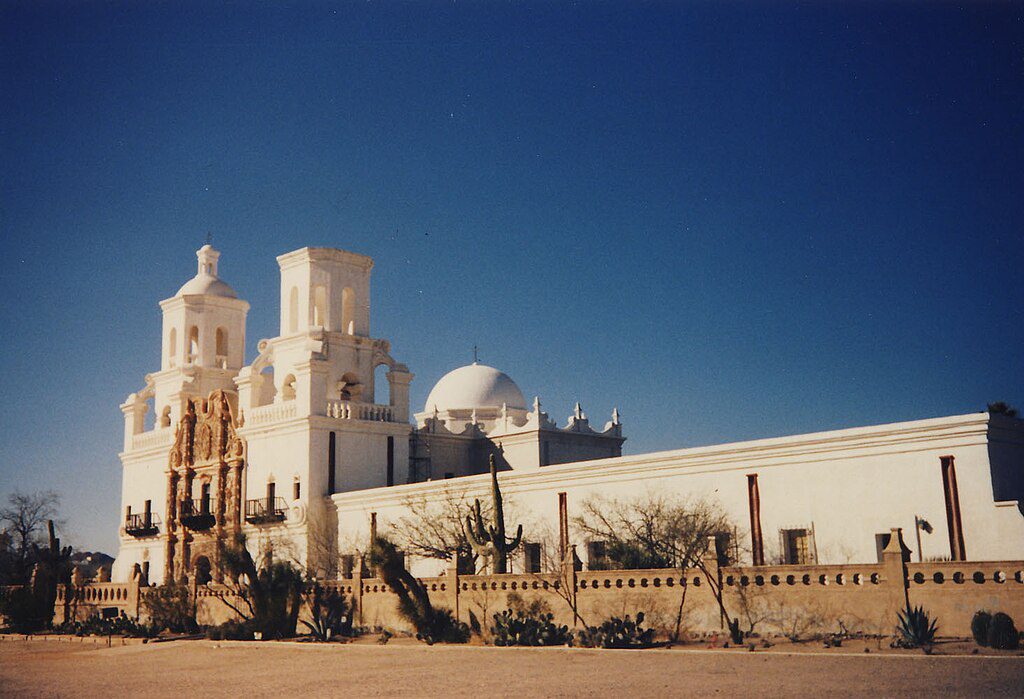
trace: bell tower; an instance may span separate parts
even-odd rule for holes
[[[175,424],[179,421],[188,398],[205,397],[215,390],[236,391],[233,379],[244,362],[246,316],[250,305],[239,298],[233,288],[219,277],[219,252],[208,243],[197,251],[197,274],[182,286],[174,296],[159,303],[163,314],[161,371],[153,375],[155,387],[155,402],[157,426]]]

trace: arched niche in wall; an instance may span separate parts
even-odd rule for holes
[[[299,292],[297,287],[293,286],[290,291],[289,297],[288,314],[288,329],[290,333],[294,333],[298,332],[298,326]]]
[[[313,321],[312,325],[315,327],[327,327],[327,299],[326,288],[322,285],[318,285],[314,288],[313,301]]]
[[[171,327],[168,338],[168,350],[169,366],[173,367],[176,365],[177,345],[177,336],[176,327]]]
[[[352,335],[355,334],[355,315],[356,307],[354,290],[350,287],[344,287],[342,294],[342,331],[346,334]]]

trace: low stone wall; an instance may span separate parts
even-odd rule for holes
[[[525,604],[538,603],[554,614],[557,621],[572,626],[597,624],[610,617],[645,612],[648,625],[664,632],[672,630],[683,601],[682,630],[690,634],[721,633],[726,626],[713,588],[720,585],[723,606],[744,630],[804,636],[817,632],[858,631],[875,634],[891,634],[900,609],[920,605],[938,620],[940,635],[969,637],[971,619],[977,610],[1003,611],[1024,627],[1024,561],[906,563],[898,529],[881,563],[821,566],[716,567],[706,571],[677,569],[577,571],[567,567],[548,574],[460,575],[452,568],[443,576],[422,579],[433,605],[451,609],[460,620],[489,628],[495,614],[510,606],[515,598]],[[134,581],[126,583],[93,583],[58,591],[54,623],[70,618],[84,619],[94,614],[125,614],[134,618],[145,617],[145,597],[157,592]],[[397,598],[379,578],[361,578],[326,582],[352,600],[356,625],[411,631],[397,610]],[[199,624],[218,624],[235,617],[232,607],[244,608],[226,587],[211,585],[194,588]],[[1,598],[14,588],[0,589]]]
[[[713,585],[721,585],[722,603],[730,616],[738,619],[743,630],[799,636],[844,631],[889,635],[896,625],[898,612],[908,606],[923,606],[938,622],[941,635],[970,637],[970,621],[977,610],[1004,611],[1024,627],[1024,561],[906,564],[899,546],[886,550],[883,563],[818,566],[793,565],[715,568],[710,571],[665,569],[657,570],[562,571],[557,573],[464,576],[451,569],[443,576],[423,579],[433,604],[454,610],[460,620],[491,626],[493,615],[509,606],[512,595],[527,604],[539,601],[553,613],[558,622],[570,625],[596,624],[610,617],[645,612],[647,624],[664,632],[673,630],[682,601],[681,629],[688,634],[720,633],[726,628]],[[359,625],[409,630],[409,624],[397,614],[396,598],[378,578],[333,582],[353,600]]]

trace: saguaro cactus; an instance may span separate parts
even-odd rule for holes
[[[490,471],[492,479],[493,525],[485,526],[482,518],[480,500],[476,498],[471,515],[466,518],[466,532],[469,542],[477,554],[493,561],[493,573],[502,574],[507,573],[507,556],[521,544],[523,527],[519,525],[516,535],[512,540],[507,540],[503,511],[502,498],[498,483],[496,465],[493,454],[490,457]]]
[[[41,625],[48,626],[51,622],[54,612],[54,604],[56,600],[58,585],[70,585],[73,568],[71,557],[72,548],[68,546],[61,548],[59,539],[55,535],[54,523],[49,519],[47,545],[43,547],[33,544],[34,554],[37,561],[33,573],[31,583],[31,591],[38,605]]]

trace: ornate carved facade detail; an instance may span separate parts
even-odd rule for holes
[[[246,443],[236,433],[235,410],[232,405],[234,397],[220,390],[211,393],[207,399],[189,399],[175,432],[175,441],[168,458],[166,583],[191,577],[221,579],[220,563],[225,543],[241,532],[242,484],[246,459]]]

